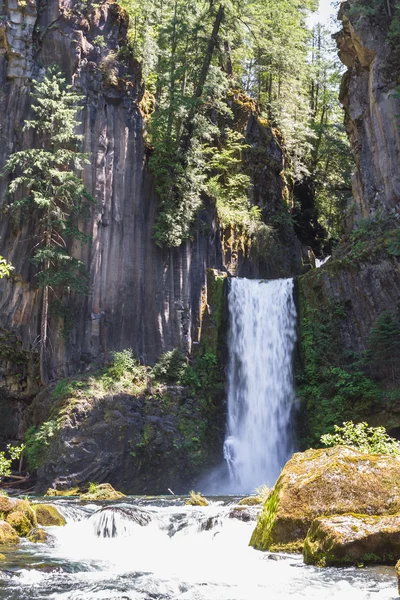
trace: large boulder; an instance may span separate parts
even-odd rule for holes
[[[44,526],[63,526],[66,524],[66,520],[54,506],[46,504],[37,504],[32,506],[32,507],[36,514],[38,524]]]
[[[38,528],[33,529],[29,534],[28,539],[33,543],[45,543],[47,542],[49,537],[47,532],[43,529],[38,527]]]
[[[112,501],[120,499],[126,496],[124,494],[116,490],[108,483],[104,483],[90,487],[88,493],[80,495],[80,501],[104,501],[102,500]]]
[[[365,454],[349,447],[337,446],[332,448],[313,450],[294,454],[285,466],[270,495],[264,506],[250,541],[250,545],[261,550],[301,551],[308,530],[315,518],[319,516],[352,513],[372,515],[394,514],[400,511],[400,458],[395,456]]]
[[[20,536],[24,537],[28,536],[29,532],[37,526],[37,520],[36,515],[31,505],[28,500],[16,500],[11,509],[6,515],[5,519]]]
[[[19,538],[16,532],[9,523],[0,520],[0,545],[7,544],[16,544],[19,542]]]
[[[320,567],[365,564],[383,564],[394,565],[400,555],[400,514],[387,516],[350,515],[335,515],[327,517],[320,517],[314,520],[305,538],[303,552],[305,564],[321,566]]]

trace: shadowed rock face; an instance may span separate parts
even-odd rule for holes
[[[367,217],[374,214],[377,209],[396,210],[399,214],[400,186],[399,157],[400,149],[400,132],[399,125],[400,101],[396,91],[399,72],[399,51],[394,49],[388,38],[390,19],[383,16],[373,20],[359,14],[348,12],[353,2],[343,2],[338,16],[343,22],[343,29],[336,36],[341,61],[348,69],[342,81],[341,100],[345,109],[345,122],[356,160],[356,171],[353,178],[353,192],[357,206],[359,216]]]
[[[206,207],[196,220],[192,240],[175,249],[159,249],[153,239],[153,228],[157,207],[153,181],[146,167],[146,152],[143,139],[145,125],[140,106],[143,93],[140,65],[126,52],[128,16],[116,3],[107,1],[88,7],[69,0],[50,0],[45,4],[31,0],[23,8],[14,0],[5,0],[0,17],[0,170],[11,152],[32,144],[31,133],[22,131],[24,120],[30,117],[29,78],[41,75],[44,66],[56,61],[84,97],[79,115],[85,150],[90,156],[91,164],[85,168],[83,176],[87,189],[96,198],[90,220],[81,225],[92,238],[88,246],[73,243],[72,253],[89,267],[91,293],[86,297],[65,293],[64,299],[72,313],[72,331],[66,341],[61,334],[63,325],[60,318],[52,317],[50,325],[51,332],[50,375],[70,374],[109,351],[130,347],[147,362],[152,362],[163,351],[178,346],[190,349],[200,324],[200,301],[206,282],[206,267],[224,268],[224,258],[214,206]],[[14,334],[20,345],[19,352],[29,350],[30,354],[19,370],[25,395],[34,395],[38,383],[32,376],[40,329],[41,292],[35,284],[35,269],[28,259],[37,241],[33,234],[34,222],[27,219],[14,224],[8,216],[0,222],[0,251],[15,267],[13,280],[0,283],[0,327]],[[292,236],[293,255],[283,269],[264,264],[262,276],[289,276],[300,269],[297,240]],[[281,201],[282,184],[279,180],[283,159],[277,143],[269,140],[278,153],[276,175],[269,185],[277,187],[272,197]],[[9,181],[4,177],[0,182],[0,203],[7,205],[6,189]],[[256,277],[260,268],[247,260],[244,269]],[[111,53],[115,53],[113,61],[113,77],[104,66]],[[2,386],[9,393],[13,384],[16,395],[21,386],[14,380]],[[93,43],[99,36],[103,36],[104,44]]]

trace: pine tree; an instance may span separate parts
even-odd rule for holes
[[[382,313],[378,318],[375,325],[371,330],[369,342],[369,348],[367,353],[367,357],[371,365],[377,367],[381,370],[390,372],[393,380],[396,378],[397,372],[400,366],[400,320],[391,311],[387,310]]]
[[[43,289],[40,344],[40,372],[42,384],[47,384],[49,380],[47,360],[49,307],[50,297],[59,298],[65,288],[84,294],[87,288],[87,274],[84,264],[72,256],[68,248],[71,238],[86,242],[88,238],[74,224],[74,217],[85,214],[88,207],[87,201],[92,201],[78,173],[88,161],[88,156],[78,150],[82,137],[76,134],[78,104],[83,98],[67,82],[57,65],[53,65],[47,71],[42,82],[33,80],[33,119],[25,121],[24,128],[33,130],[39,142],[35,147],[16,152],[9,157],[4,168],[15,176],[8,187],[12,200],[11,210],[15,211],[28,209],[33,218],[37,217],[35,234],[38,240],[33,253],[32,261],[38,268],[37,281]]]

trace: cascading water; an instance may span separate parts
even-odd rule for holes
[[[235,492],[250,492],[263,483],[270,485],[274,483],[281,469],[293,450],[293,436],[291,430],[291,422],[294,404],[294,391],[292,365],[293,351],[296,339],[296,310],[293,295],[293,279],[267,280],[231,279],[228,300],[229,306],[230,328],[228,341],[229,349],[228,382],[228,414],[227,433],[224,445],[224,455],[229,469],[231,490]]]
[[[268,554],[249,548],[248,543],[259,508],[253,506],[246,509],[250,521],[238,520],[234,506],[239,498],[212,498],[208,507],[184,506],[185,498],[126,498],[117,504],[102,506],[88,504],[84,506],[73,500],[61,499],[54,502],[67,518],[66,527],[45,527],[50,539],[46,544],[34,544],[25,539],[16,547],[1,546],[0,573],[0,600],[264,600],[268,598],[279,600],[392,600],[398,596],[394,568],[364,569],[349,568],[323,570],[303,565],[301,556]]]

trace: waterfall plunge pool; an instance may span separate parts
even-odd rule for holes
[[[46,527],[51,539],[47,544],[34,544],[24,540],[18,550],[1,551],[7,556],[0,563],[0,600],[7,600],[285,600],[289,598],[296,600],[393,600],[398,597],[394,568],[342,569],[320,569],[303,565],[301,556],[265,553],[249,548],[248,543],[255,523],[229,518],[229,514],[239,499],[231,497],[212,498],[209,507],[184,507],[184,499],[176,497],[142,498],[134,497],[116,503],[80,504],[77,500],[63,499],[52,502],[67,519],[66,527]],[[138,520],[146,525],[137,524],[136,510],[145,512],[146,518]]]

